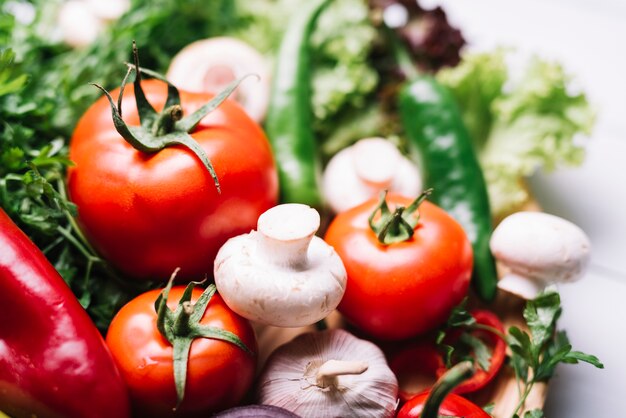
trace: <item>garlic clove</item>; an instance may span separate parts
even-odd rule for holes
[[[277,349],[269,359],[265,369],[259,380],[259,398],[261,403],[282,407],[302,416],[311,417],[393,417],[395,413],[398,387],[397,379],[388,366],[381,350],[373,343],[356,338],[345,330],[337,329],[304,334]]]
[[[519,212],[505,218],[493,232],[490,243],[490,247],[495,258],[510,271],[498,283],[499,288],[526,298],[533,298],[549,284],[571,282],[578,280],[584,275],[589,262],[591,245],[588,237],[578,226],[562,218],[542,212]]]
[[[416,166],[402,155],[391,142],[383,138],[365,138],[337,153],[327,164],[323,177],[323,191],[327,202],[335,213],[339,213],[360,204],[376,195],[384,189],[404,195],[411,196],[419,195],[422,187],[421,176]]]
[[[284,327],[299,327],[313,324],[329,315],[338,305],[345,291],[347,275],[343,264],[333,248],[314,235],[319,225],[319,214],[313,209],[301,204],[284,204],[270,209],[259,218],[258,230],[229,239],[219,251],[215,260],[214,275],[217,288],[229,307],[243,317],[263,324]]]

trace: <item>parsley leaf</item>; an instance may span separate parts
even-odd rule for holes
[[[577,351],[572,351],[572,347],[564,331],[556,331],[556,325],[562,311],[559,293],[548,291],[539,295],[533,300],[528,301],[524,310],[523,315],[527,323],[530,334],[516,327],[510,327],[507,337],[507,342],[511,351],[510,363],[514,370],[517,378],[523,388],[520,400],[514,412],[516,417],[535,383],[545,381],[552,377],[558,364],[562,363],[573,364],[582,361],[593,365],[598,368],[604,367],[597,357]],[[524,418],[543,418],[543,412],[539,410],[525,412]]]

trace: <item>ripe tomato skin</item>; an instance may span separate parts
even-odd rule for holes
[[[124,273],[137,278],[156,279],[169,276],[176,267],[182,268],[179,277],[184,279],[212,275],[212,263],[219,248],[229,238],[249,231],[255,227],[258,216],[278,202],[278,183],[276,169],[269,144],[262,130],[235,102],[227,100],[202,120],[192,135],[204,150],[214,166],[223,192],[218,194],[213,180],[198,158],[185,148],[176,145],[149,156],[133,148],[114,130],[109,103],[102,97],[88,109],[77,125],[70,143],[70,159],[76,164],[68,172],[68,188],[71,199],[78,205],[79,222],[89,240],[102,255]],[[167,94],[165,84],[156,80],[146,80],[141,83],[149,101],[158,112],[163,108]],[[132,85],[127,85],[122,106],[122,116],[129,125],[138,126],[139,122]],[[184,115],[188,115],[211,99],[211,95],[180,91]],[[120,93],[117,88],[112,94],[115,100]]]
[[[420,220],[413,237],[406,241],[385,246],[379,243],[368,223],[368,218],[377,206],[377,199],[373,199],[336,216],[327,230],[325,240],[334,247],[344,263],[348,274],[348,281],[345,295],[338,309],[351,323],[374,337],[387,340],[398,340],[424,333],[445,322],[452,308],[462,301],[468,290],[472,268],[472,251],[470,243],[460,225],[441,209],[426,200],[419,206]],[[412,200],[396,195],[388,195],[387,201],[392,211],[397,204],[408,206]]]
[[[177,404],[173,370],[173,348],[159,332],[156,325],[157,315],[153,305],[160,292],[158,289],[141,294],[123,307],[112,321],[106,337],[106,342],[127,385],[137,416],[164,417],[177,416],[202,416],[237,405],[245,395],[253,382],[256,364],[257,345],[253,330],[249,322],[230,310],[218,294],[213,296],[200,323],[230,331],[239,336],[243,343],[254,352],[253,357],[234,345],[220,340],[200,338],[193,342],[190,350],[186,384],[185,397],[179,409],[174,413],[171,409]],[[184,290],[184,286],[174,286],[170,292],[167,305],[174,310]],[[191,302],[195,303],[202,293],[202,289],[194,289]]]

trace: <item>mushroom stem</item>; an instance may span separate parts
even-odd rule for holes
[[[257,250],[264,260],[276,265],[297,269],[307,267],[307,253],[310,242],[320,225],[320,217],[318,212],[306,205],[300,204],[283,204],[270,209],[259,217],[257,229],[260,234]]]
[[[319,388],[326,388],[332,386],[336,386],[338,382],[337,377],[344,375],[358,375],[364,373],[369,367],[368,362],[358,361],[329,360],[324,363],[320,367],[316,375],[316,383]]]
[[[499,289],[516,295],[528,300],[534,299],[540,292],[544,290],[546,283],[532,278],[513,273],[508,273],[499,280],[497,285]]]

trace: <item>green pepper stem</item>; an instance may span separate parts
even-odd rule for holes
[[[420,73],[412,61],[409,52],[393,29],[383,24],[384,28],[384,32],[391,47],[393,56],[400,70],[407,79],[415,79]]]
[[[437,418],[438,416],[440,407],[447,396],[456,386],[473,376],[475,372],[475,368],[471,362],[466,361],[459,363],[446,372],[434,385],[427,399],[421,414],[420,418]]]

